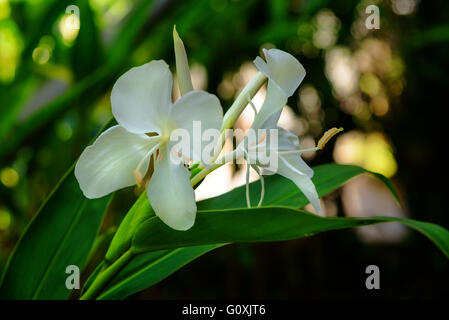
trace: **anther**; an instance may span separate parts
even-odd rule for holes
[[[141,186],[143,179],[142,175],[140,171],[133,170],[132,172],[137,183],[138,187],[142,187]]]
[[[322,150],[328,141],[334,136],[345,129],[341,128],[335,128],[335,127],[328,130],[323,134],[322,138],[318,141],[317,146],[318,149]]]

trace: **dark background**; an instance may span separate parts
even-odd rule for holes
[[[115,80],[130,67],[155,59],[164,59],[174,67],[172,32],[174,23],[184,41],[190,61],[201,70],[207,70],[207,90],[219,96],[225,109],[241,86],[236,80],[228,91],[225,82],[242,71],[241,66],[261,54],[261,48],[276,47],[296,55],[308,72],[302,86],[314,88],[320,101],[316,115],[305,112],[297,93],[287,103],[306,124],[301,137],[318,139],[325,130],[333,126],[344,127],[346,132],[358,132],[362,137],[379,136],[389,148],[373,152],[387,152],[397,167],[390,175],[403,199],[404,207],[401,214],[449,227],[445,178],[446,118],[449,62],[449,1],[400,0],[392,1],[264,0],[132,1],[128,0],[38,1],[3,1],[0,7],[0,270],[29,221],[60,178],[76,159],[96,132],[110,117],[110,91]],[[396,239],[392,230],[373,240],[354,230],[334,231],[299,240],[280,243],[230,245],[207,254],[155,286],[131,297],[136,299],[293,298],[318,299],[375,298],[449,298],[449,262],[432,243],[416,232],[408,232]],[[342,95],[326,70],[334,66],[329,57],[338,48],[349,54],[352,68],[357,69],[356,86],[349,95]],[[102,227],[102,232],[113,232],[136,196],[134,190],[125,190],[117,193]],[[81,28],[73,40],[61,30],[61,18],[70,3],[80,7]],[[380,267],[381,289],[369,291],[365,287],[365,268],[372,263]],[[375,3],[380,9],[380,30],[368,30],[364,27],[365,7]],[[308,161],[312,166],[338,160],[333,149],[339,140]],[[362,159],[346,161],[385,173],[382,163],[370,161],[371,149]],[[338,190],[328,198],[339,216],[348,215]],[[373,58],[370,69],[362,68],[370,53]]]

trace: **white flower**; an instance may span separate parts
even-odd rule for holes
[[[266,133],[259,137],[258,143],[254,145],[245,146],[245,141],[240,144],[238,148],[245,148],[236,154],[243,154],[246,159],[248,164],[254,168],[260,176],[263,184],[263,178],[259,169],[263,169],[262,174],[266,175],[277,174],[281,175],[295,183],[296,185],[303,193],[313,206],[318,214],[321,214],[321,209],[319,203],[319,198],[315,187],[311,179],[313,176],[313,171],[304,161],[301,157],[302,153],[315,150],[315,148],[311,149],[302,149],[298,137],[294,134],[276,125],[280,112],[278,112],[269,118],[261,129],[265,129]],[[261,161],[261,157],[271,159],[269,163],[265,161]],[[259,206],[262,204],[263,194],[262,194]],[[251,205],[248,198],[248,205]]]
[[[196,209],[194,193],[190,180],[190,172],[180,163],[173,162],[170,153],[174,144],[169,137],[175,129],[184,129],[193,137],[193,121],[200,121],[202,130],[220,128],[222,120],[222,110],[218,98],[211,94],[201,91],[190,91],[173,104],[171,100],[173,81],[168,65],[163,60],[158,60],[133,68],[120,77],[114,85],[111,95],[112,113],[119,124],[102,133],[94,143],[83,151],[75,167],[75,175],[85,196],[89,198],[99,198],[119,189],[137,184],[147,173],[151,155],[155,160],[155,168],[147,190],[148,197],[155,212],[167,225],[176,230],[187,230],[194,224]],[[193,161],[200,161],[201,150],[194,150],[194,143],[189,153]],[[151,137],[146,133],[152,133]]]
[[[253,130],[266,129],[265,135],[258,137],[257,143],[252,144],[246,139],[237,148],[237,158],[242,157],[247,159],[248,169],[251,164],[261,177],[263,191],[263,178],[259,168],[264,168],[262,174],[279,174],[293,181],[315,208],[318,214],[321,214],[318,194],[312,181],[313,171],[304,161],[300,154],[308,150],[301,149],[298,137],[292,133],[277,126],[281,111],[290,96],[294,93],[305,76],[305,70],[296,58],[286,52],[276,49],[264,50],[267,63],[258,56],[254,62],[259,71],[268,77],[267,94],[265,100],[252,125]],[[260,161],[260,155],[265,155],[276,163],[267,164]],[[247,171],[247,202],[250,207],[248,180],[249,176]],[[263,197],[263,192],[259,204],[261,205]],[[271,144],[273,138],[277,143]]]

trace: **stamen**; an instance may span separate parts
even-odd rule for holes
[[[134,176],[136,180],[138,186],[140,187],[141,184],[143,180],[142,173],[141,175],[140,169],[144,162],[146,158],[151,156],[154,152],[161,144],[162,143],[159,143],[154,146],[154,147],[150,149],[150,151],[146,153],[144,157],[142,159],[137,166],[135,170],[132,170]]]
[[[173,150],[171,150],[175,153],[180,156],[185,165],[186,165],[190,168],[193,165],[194,161],[183,154],[179,151]],[[204,166],[208,169],[210,169],[211,168],[203,163]]]
[[[137,183],[137,185],[140,189],[143,179],[142,175],[140,171],[132,170],[132,172]]]
[[[334,136],[345,129],[341,128],[335,128],[335,127],[328,130],[323,134],[322,138],[318,141],[317,146],[318,149],[322,150],[327,142]]]
[[[251,208],[250,196],[249,191],[249,183],[250,169],[250,165],[249,158],[248,154],[246,150],[244,150],[244,152],[247,158],[246,161],[247,159],[246,183],[246,197],[247,207],[250,208]]]
[[[297,154],[301,154],[306,152],[310,152],[320,150],[318,147],[314,147],[312,148],[302,149],[290,150],[277,152],[281,155]]]

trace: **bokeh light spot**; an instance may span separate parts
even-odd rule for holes
[[[11,220],[12,220],[10,212],[4,209],[0,209],[0,231],[4,231],[8,229],[11,224]]]
[[[80,22],[79,17],[75,14],[70,15],[66,14],[67,15],[62,16],[58,25],[58,28],[62,38],[64,44],[69,46],[74,42],[77,37],[79,32]]]
[[[10,16],[10,10],[9,1],[7,0],[0,0],[0,20],[7,18]]]
[[[38,47],[36,48],[35,48],[32,54],[33,61],[39,64],[43,64],[47,63],[50,57],[50,52],[48,48],[44,47]]]
[[[56,127],[56,131],[58,138],[62,140],[62,141],[66,141],[70,139],[71,138],[73,134],[73,130],[71,124],[67,121],[60,121]]]
[[[3,168],[0,174],[0,180],[2,184],[9,188],[13,188],[14,187],[18,184],[20,179],[19,175],[16,170],[15,170],[11,168]]]
[[[381,84],[379,80],[375,75],[371,73],[367,73],[362,76],[360,80],[360,88],[362,92],[372,97],[378,94],[381,88]]]
[[[356,131],[351,131],[341,135],[337,138],[334,150],[334,159],[337,163],[358,165],[368,170],[382,174],[388,177],[392,177],[397,172],[397,164],[392,152],[391,146],[387,141],[383,134],[376,132],[366,134]]]
[[[392,0],[391,5],[392,3],[392,8],[395,13],[399,15],[408,15],[412,13],[415,9],[417,2],[416,0]]]

